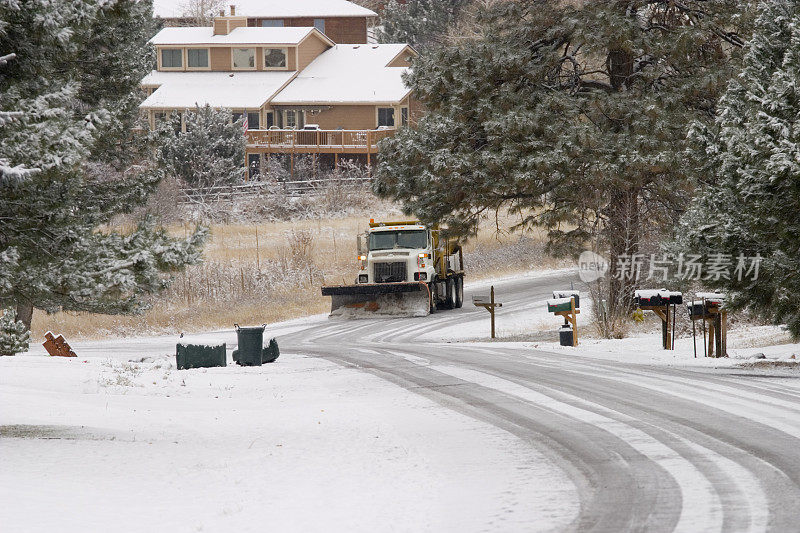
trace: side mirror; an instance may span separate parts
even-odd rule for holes
[[[359,256],[364,255],[365,255],[366,251],[366,244],[365,242],[366,234],[359,234],[357,237],[357,252]]]

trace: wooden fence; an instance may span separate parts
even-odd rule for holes
[[[204,188],[193,188],[181,189],[184,203],[204,203],[210,201],[231,201],[250,198],[272,194],[281,194],[291,196],[298,196],[306,194],[320,194],[327,188],[333,186],[346,186],[367,185],[372,181],[368,178],[340,178],[336,179],[317,179],[297,181],[255,181],[239,185],[227,185]]]

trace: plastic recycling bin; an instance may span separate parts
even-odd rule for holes
[[[235,324],[238,342],[238,349],[234,351],[234,361],[242,366],[262,366],[263,333],[266,326],[250,327],[240,327]]]
[[[176,361],[178,370],[195,368],[226,367],[226,345],[223,343],[216,345],[205,345],[182,343],[176,344]]]

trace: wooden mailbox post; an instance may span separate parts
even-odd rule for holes
[[[727,311],[722,307],[725,295],[718,293],[697,293],[696,297],[700,300],[694,300],[687,304],[690,318],[693,322],[693,338],[695,331],[695,321],[702,320],[702,328],[704,347],[704,357],[727,357]],[[695,355],[697,351],[695,342]]]
[[[665,289],[656,290],[652,289],[636,290],[634,294],[635,298],[635,303],[639,309],[652,311],[662,320],[662,345],[664,350],[674,350],[675,323],[676,317],[676,306],[683,303],[683,297],[681,292],[673,291],[669,291]]]
[[[502,303],[495,302],[494,286],[491,286],[489,298],[483,295],[473,295],[472,298],[473,304],[477,307],[483,307],[491,314],[491,338],[495,339],[495,308],[502,307]]]
[[[547,301],[547,311],[564,318],[564,325],[572,325],[572,347],[578,346],[578,337],[577,316],[580,312],[579,305],[579,295],[578,291],[553,291],[553,299]]]

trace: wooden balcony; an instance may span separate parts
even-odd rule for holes
[[[396,129],[384,130],[248,130],[247,135],[247,148],[249,153],[316,154],[377,154],[377,144],[380,140],[394,135]]]

